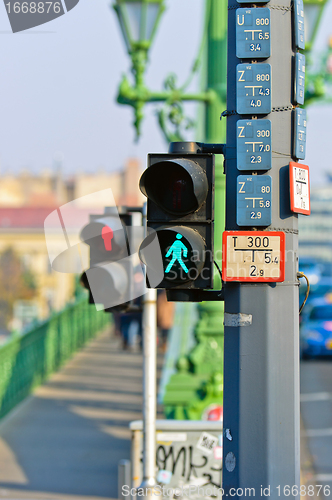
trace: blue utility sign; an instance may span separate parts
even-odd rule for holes
[[[305,49],[305,45],[304,24],[304,11],[303,0],[294,0],[294,19],[295,27],[294,25],[295,37],[295,44],[297,48],[301,49]]]
[[[261,119],[252,121],[242,120],[237,120],[237,166],[238,170],[267,170],[271,169],[272,163],[272,144],[271,129],[271,121],[267,119]]]
[[[300,104],[304,104],[305,81],[305,55],[298,53],[296,53],[295,58],[295,79],[294,98],[296,103]]]
[[[239,58],[248,58],[253,59],[270,57],[271,53],[270,20],[270,9],[267,8],[253,9],[238,8],[236,12],[236,56]]]
[[[294,115],[294,149],[293,156],[299,159],[305,159],[306,143],[306,127],[307,121],[306,110],[301,108],[296,108]]]
[[[271,111],[271,64],[262,63],[249,65],[243,64],[237,65],[237,113],[245,115],[269,114]]]
[[[267,226],[271,224],[271,209],[272,187],[272,177],[267,175],[253,176],[249,176],[241,175],[237,177],[237,225],[242,226]]]

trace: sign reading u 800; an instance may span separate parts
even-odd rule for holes
[[[239,58],[265,58],[270,57],[271,53],[270,24],[270,9],[266,8],[254,9],[249,9],[241,8],[236,10],[236,56]]]
[[[249,65],[245,64],[237,64],[237,100],[236,109],[238,114],[247,115],[268,114],[272,111],[271,90],[271,64],[263,63]]]

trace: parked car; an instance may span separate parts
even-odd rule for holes
[[[324,268],[323,262],[315,259],[311,257],[300,257],[299,262],[299,271],[303,272],[307,276],[309,280],[312,285],[317,283],[323,274]]]
[[[323,297],[313,299],[309,302],[302,316],[300,332],[300,349],[301,357],[313,357],[321,355],[332,355],[332,294],[327,294]]]
[[[310,283],[310,291],[307,304],[313,299],[320,297],[324,297],[327,293],[332,293],[332,277],[322,276],[317,283]],[[299,296],[299,301],[301,306],[304,299],[307,287],[306,282],[302,279],[300,283]],[[309,307],[306,304],[305,308]]]

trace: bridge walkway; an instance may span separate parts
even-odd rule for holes
[[[108,331],[92,341],[69,361],[64,367],[0,422],[0,499],[67,500],[96,500],[117,498],[117,467],[120,459],[129,458],[130,448],[130,433],[128,426],[130,421],[142,418],[142,353],[122,351],[119,340]],[[159,359],[159,371],[162,364]]]

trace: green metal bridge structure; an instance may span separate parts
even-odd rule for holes
[[[38,386],[48,379],[51,374],[55,372],[78,350],[110,324],[110,316],[103,313],[98,313],[94,305],[89,305],[86,296],[75,303],[69,305],[62,311],[52,314],[47,320],[34,324],[22,334],[14,334],[10,340],[0,348],[0,418],[4,417],[12,409],[21,402]]]

